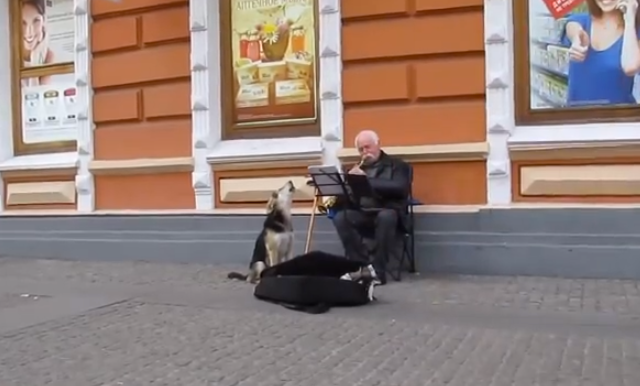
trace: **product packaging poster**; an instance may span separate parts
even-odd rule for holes
[[[602,107],[637,106],[640,102],[640,79],[638,73],[640,66],[640,19],[637,0],[528,0],[529,10],[530,109],[534,110],[591,107]]]
[[[21,24],[23,67],[35,67],[55,64],[74,63],[74,35],[75,25],[73,9],[74,0],[16,0],[20,5]]]
[[[22,86],[22,117],[23,125],[22,138],[24,143],[36,143],[62,141],[75,140],[77,131],[77,116],[76,89],[73,74],[52,75],[50,85]]]
[[[318,0],[231,0],[231,44],[233,76],[232,100],[234,101],[234,123],[240,125],[311,121],[316,119],[316,26],[315,9]]]

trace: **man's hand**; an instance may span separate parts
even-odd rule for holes
[[[365,173],[360,167],[356,165],[356,166],[349,170],[349,174],[364,175]]]

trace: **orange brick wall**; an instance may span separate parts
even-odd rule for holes
[[[94,22],[92,31],[94,106],[94,117],[97,127],[95,134],[95,158],[102,160],[191,156],[190,91],[190,53],[188,15],[188,0],[127,0],[116,3],[108,1],[93,1]]]
[[[400,146],[476,142],[484,142],[486,138],[485,107],[485,81],[483,27],[483,0],[342,0],[343,31],[342,42],[344,66],[343,79],[343,94],[345,105],[345,147],[353,147],[354,136],[362,129],[375,129],[380,135],[384,146]],[[415,193],[423,202],[431,204],[481,204],[486,202],[486,168],[483,161],[473,162],[452,162],[415,165]]]
[[[120,2],[104,1],[92,1],[92,14],[94,21],[92,28],[92,77],[94,92],[94,120],[96,124],[94,147],[96,160],[120,160],[142,158],[191,157],[190,78],[190,41],[188,0],[125,0]],[[99,209],[136,209],[139,204],[117,193],[135,189],[122,185],[130,182],[134,184],[135,178],[116,178],[97,176],[96,181],[96,202]],[[190,176],[173,177],[158,175],[158,181],[170,179],[173,184],[179,182],[186,185],[171,189],[187,193],[189,198],[176,200],[174,196],[164,194],[166,202],[159,198],[152,200],[155,209],[193,207],[193,192],[190,185]],[[110,187],[110,183],[119,184],[121,189]]]
[[[345,146],[353,146],[353,139],[359,130],[367,128],[377,129],[387,146],[396,145],[431,144],[485,141],[484,54],[482,0],[414,0],[400,1],[378,0],[342,0],[343,31],[342,36],[344,68],[343,87],[345,106]]]

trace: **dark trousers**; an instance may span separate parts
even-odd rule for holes
[[[384,209],[374,212],[366,212],[348,209],[340,211],[334,216],[333,221],[346,253],[347,258],[358,261],[371,263],[378,274],[384,278],[387,259],[394,250],[394,246],[398,225],[398,214],[395,210],[389,209]],[[369,256],[368,250],[364,244],[364,236],[368,234],[374,236],[376,244],[375,252],[373,256]]]

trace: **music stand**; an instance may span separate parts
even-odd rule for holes
[[[340,171],[334,166],[309,166],[308,170],[315,189],[313,206],[309,223],[305,248],[305,253],[309,252],[313,232],[315,224],[315,218],[319,199],[321,198],[334,196],[339,197],[350,197],[350,192]]]
[[[359,205],[360,198],[369,197],[375,197],[375,194],[367,176],[363,174],[346,174],[344,178],[345,178],[346,184],[350,190],[353,200],[356,206],[360,206]]]

